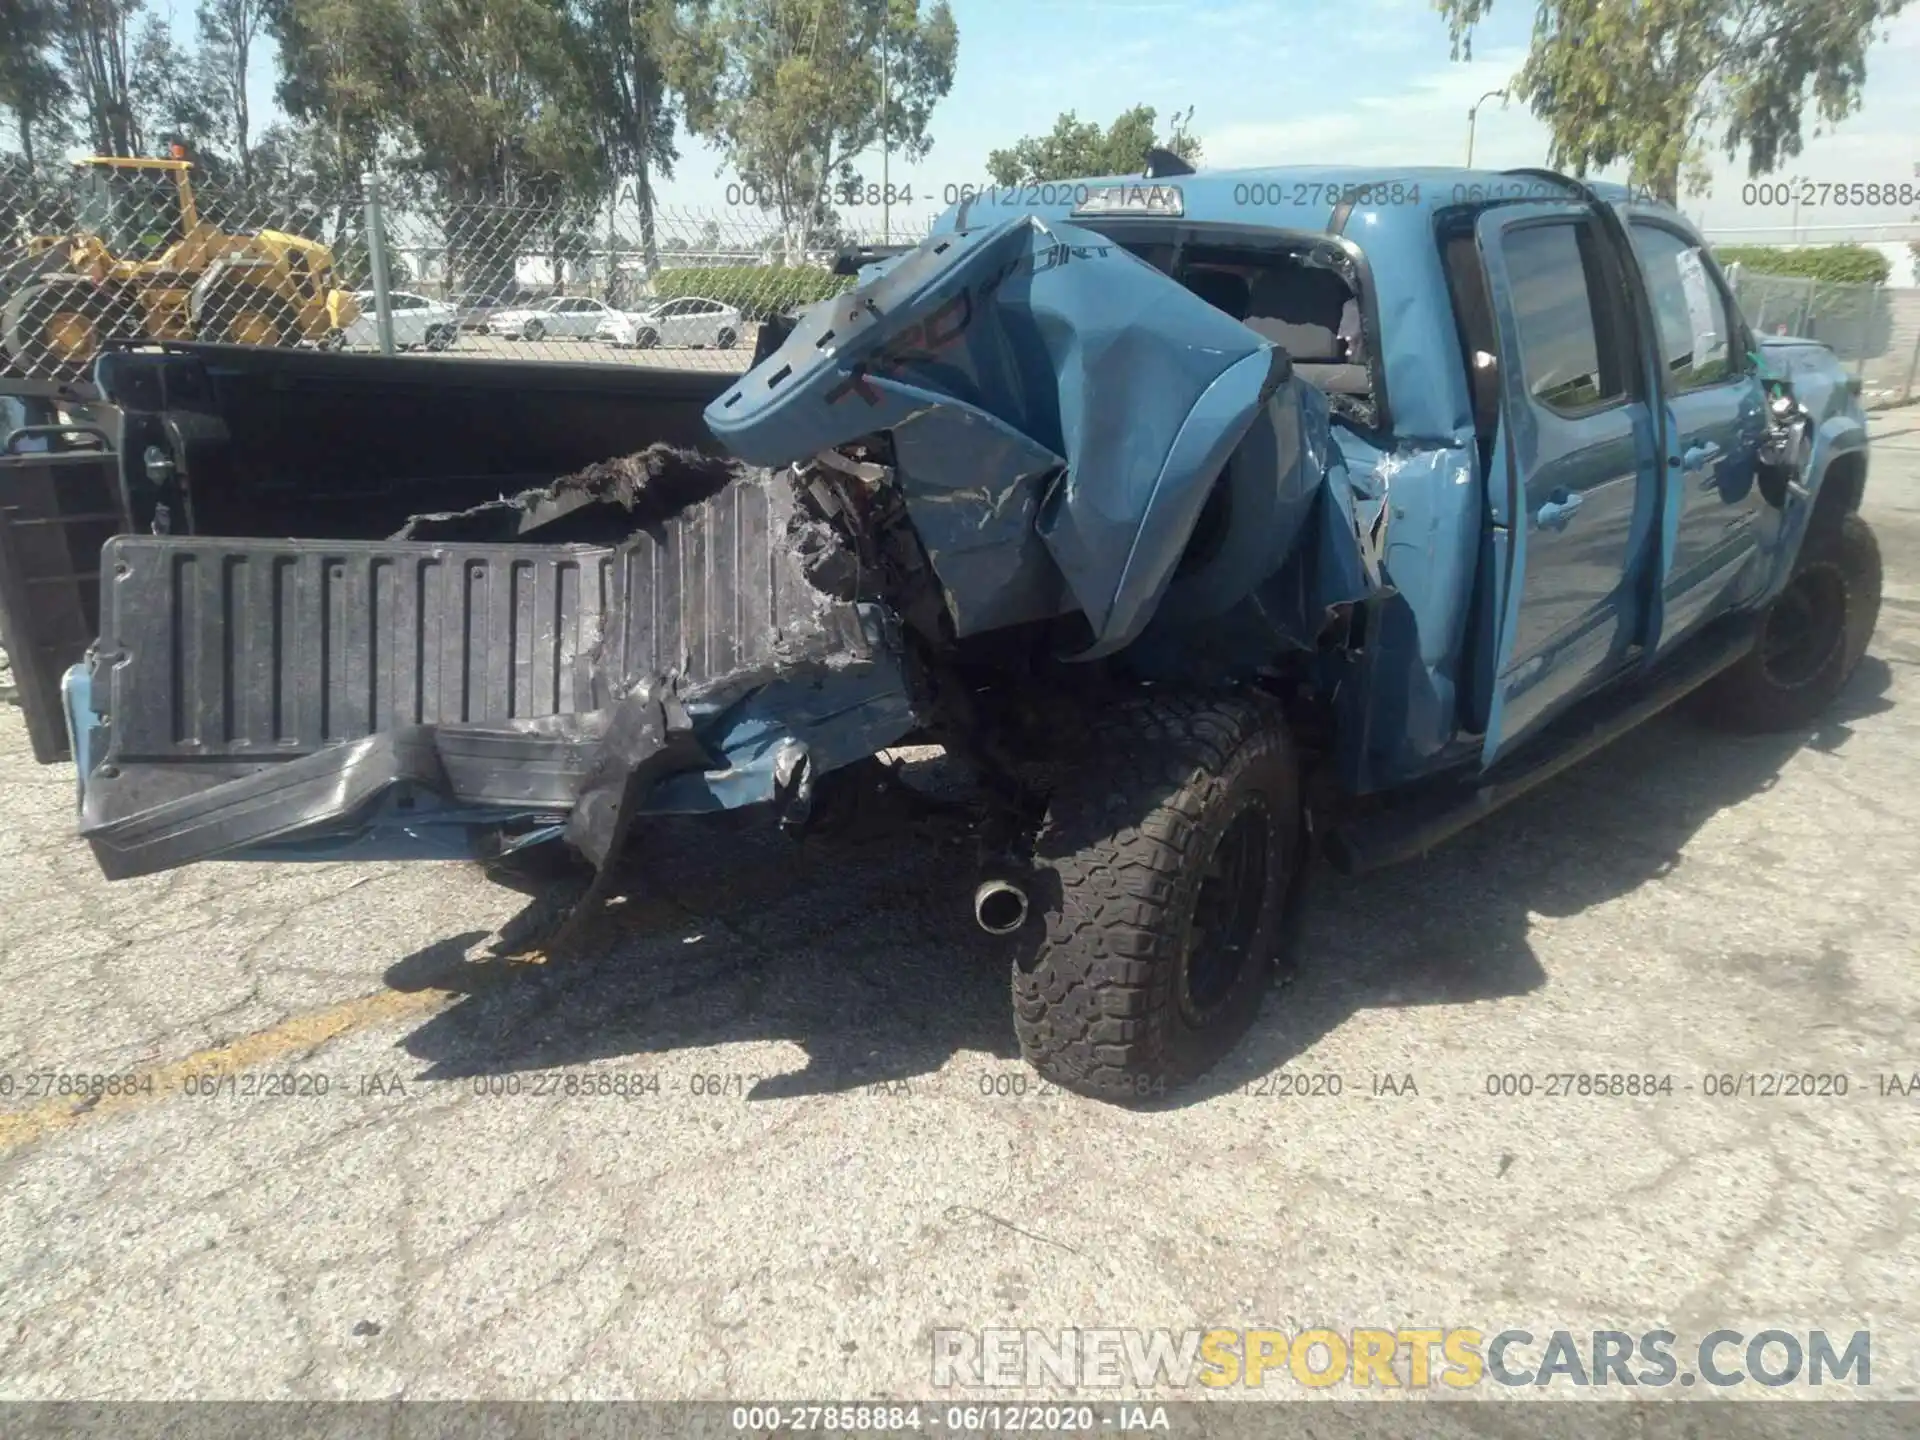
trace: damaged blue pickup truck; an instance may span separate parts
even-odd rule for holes
[[[97,383],[123,416],[127,484],[164,488],[172,534],[122,533],[104,547],[97,643],[63,685],[85,835],[109,878],[213,859],[571,857],[566,934],[603,899],[611,864],[646,817],[766,806],[800,832],[901,743],[940,743],[979,779],[977,923],[1014,938],[1012,1020],[1029,1061],[1060,1085],[1117,1100],[1162,1093],[1211,1067],[1250,1026],[1272,976],[1293,965],[1291,924],[1312,850],[1353,871],[1418,854],[1687,694],[1731,727],[1789,729],[1811,723],[1862,659],[1880,605],[1880,556],[1861,516],[1867,436],[1855,389],[1821,346],[1753,336],[1702,239],[1671,208],[1548,172],[1285,170],[1117,178],[992,193],[949,210],[923,244],[872,260],[849,292],[806,310],[760,362],[699,396],[703,415],[618,450],[522,364],[489,402],[477,362],[247,355],[216,347],[108,354]],[[608,447],[574,473],[518,461],[407,494],[433,498],[376,536],[284,540],[302,464],[286,415],[305,404],[314,436],[359,423],[328,399],[353,365],[382,366],[395,386],[468,385],[461,422],[500,451],[565,434]],[[230,451],[256,404],[281,407],[247,474]],[[382,442],[424,457],[440,429],[400,408]],[[666,385],[632,369],[595,385]],[[278,365],[281,382],[248,388],[248,372]],[[401,491],[370,486],[363,518]],[[215,521],[222,493],[255,498]]]

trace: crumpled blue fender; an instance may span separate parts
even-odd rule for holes
[[[1049,557],[1094,635],[1080,659],[1111,653],[1132,641],[1153,617],[1221,468],[1269,403],[1292,404],[1285,353],[1103,235],[1022,215],[983,231],[933,236],[848,294],[807,311],[784,343],[705,412],[710,429],[730,451],[753,464],[783,465],[880,431],[950,433],[1010,433],[1009,442],[937,460],[938,445],[895,457],[898,482],[963,632],[1038,616],[1009,613],[1008,593],[1037,610],[1049,588],[1032,568]],[[1037,533],[1043,548],[1026,559],[1015,554],[1022,539]],[[988,541],[1008,558],[990,565],[980,553]]]

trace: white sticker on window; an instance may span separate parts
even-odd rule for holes
[[[1690,323],[1693,364],[1696,369],[1725,356],[1728,336],[1720,334],[1721,314],[1717,296],[1697,249],[1688,248],[1676,256]]]

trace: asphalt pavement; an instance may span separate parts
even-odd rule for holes
[[[1882,416],[1866,506],[1886,552],[1887,598],[1872,652],[1832,715],[1809,735],[1736,739],[1666,716],[1423,860],[1366,880],[1320,879],[1297,983],[1270,996],[1255,1030],[1221,1074],[1180,1101],[1137,1113],[1046,1090],[1018,1059],[1008,1013],[1008,951],[969,923],[967,867],[943,834],[792,848],[763,831],[660,827],[634,857],[627,897],[584,957],[546,964],[487,959],[486,940],[525,900],[461,865],[213,865],[108,885],[74,835],[72,768],[32,764],[17,709],[0,718],[0,1398],[934,1398],[937,1334],[998,1328],[1381,1327],[1872,1332],[1874,1395],[1920,1396],[1920,1106],[1916,930],[1920,917],[1920,410]],[[1572,1074],[1653,1077],[1648,1094],[1548,1093]]]

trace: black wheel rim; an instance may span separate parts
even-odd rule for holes
[[[1252,962],[1252,950],[1266,905],[1270,864],[1271,823],[1265,805],[1254,798],[1243,807],[1221,835],[1203,870],[1183,971],[1183,1007],[1192,1021],[1203,1021],[1222,1005]]]
[[[1761,666],[1770,683],[1782,689],[1797,689],[1811,682],[1823,671],[1844,639],[1847,589],[1840,573],[1828,565],[1803,571],[1785,589],[1770,608],[1761,639]]]

